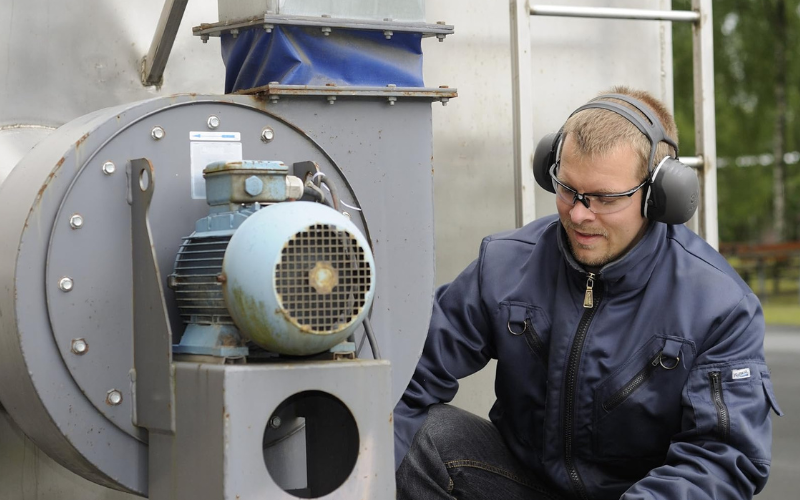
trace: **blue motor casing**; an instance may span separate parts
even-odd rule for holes
[[[351,221],[337,211],[317,203],[296,201],[280,203],[262,208],[245,220],[231,238],[225,253],[221,275],[223,295],[228,310],[243,337],[272,352],[289,355],[311,355],[327,350],[344,340],[357,328],[370,309],[375,291],[375,263],[368,241]]]

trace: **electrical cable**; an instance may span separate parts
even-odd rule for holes
[[[369,317],[366,317],[363,322],[365,328],[366,336],[370,344],[374,359],[382,359],[376,338],[370,322]]]

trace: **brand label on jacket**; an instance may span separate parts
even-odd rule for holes
[[[749,368],[746,368],[742,369],[736,369],[732,371],[732,379],[735,380],[741,379],[745,379],[750,377],[750,372]]]

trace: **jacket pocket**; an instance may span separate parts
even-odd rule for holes
[[[501,310],[505,312],[499,316],[506,319],[506,330],[513,336],[522,338],[527,346],[529,352],[546,364],[547,362],[547,349],[542,337],[537,330],[537,324],[540,328],[544,322],[541,314],[536,307],[520,302],[504,302],[500,304]]]
[[[681,420],[681,393],[695,355],[693,342],[680,337],[658,335],[653,337],[643,346],[622,366],[603,381],[594,392],[594,413],[592,431],[593,450],[595,457],[612,460],[647,459],[658,459],[664,456],[673,434],[679,432]]]
[[[523,302],[505,301],[500,303],[495,322],[495,339],[498,355],[495,384],[498,401],[504,413],[503,418],[519,443],[525,448],[531,450],[540,456],[543,445],[545,409],[546,410],[548,359],[550,324],[543,311],[537,307]]]
[[[684,439],[707,441],[719,441],[730,445],[737,449],[750,459],[769,462],[771,454],[771,423],[769,419],[770,410],[782,415],[773,392],[770,378],[764,362],[759,360],[743,360],[731,362],[699,366],[692,370],[687,387],[687,396],[692,408],[692,425],[682,437]]]

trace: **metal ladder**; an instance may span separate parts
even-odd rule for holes
[[[692,11],[530,5],[530,0],[510,0],[514,149],[515,195],[515,211],[516,225],[520,227],[536,218],[534,196],[536,184],[531,167],[535,145],[533,138],[533,112],[530,15],[548,16],[683,22],[691,22],[693,27],[694,117],[695,125],[696,157],[680,156],[682,162],[697,169],[700,178],[701,194],[697,215],[687,224],[716,249],[718,244],[716,148],[713,47],[712,0],[692,0]]]

